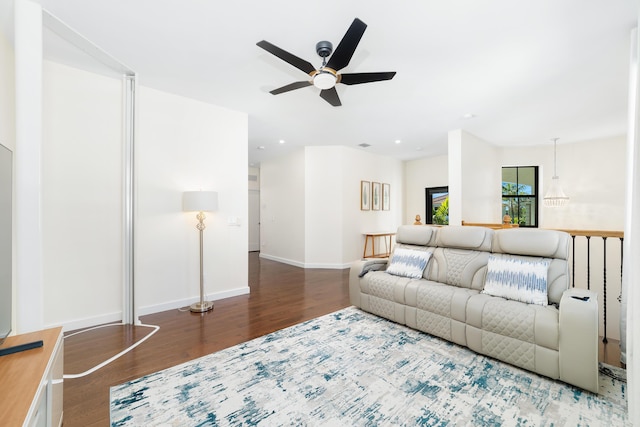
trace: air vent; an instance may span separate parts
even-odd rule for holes
[[[248,175],[248,180],[251,181],[257,181],[258,178],[257,175]]]
[[[366,148],[367,148],[371,146],[371,145],[366,143],[362,143],[358,145],[361,147]]]

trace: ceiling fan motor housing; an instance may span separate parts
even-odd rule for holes
[[[316,44],[316,51],[319,56],[323,58],[327,58],[331,54],[333,50],[333,46],[331,42],[327,41],[321,41]]]

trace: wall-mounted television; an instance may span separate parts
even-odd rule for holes
[[[11,150],[0,144],[0,345],[11,332],[12,326],[12,202],[13,156]]]

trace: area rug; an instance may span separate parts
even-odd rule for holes
[[[627,425],[626,385],[623,369],[611,367],[601,370],[599,394],[595,394],[543,377],[477,354],[465,348],[350,307],[345,309],[180,365],[111,388],[111,426],[391,426],[566,426]]]

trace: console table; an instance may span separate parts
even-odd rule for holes
[[[63,409],[63,345],[62,329],[61,327],[8,337],[3,344],[2,348],[42,340],[44,346],[0,357],[0,412],[2,416],[1,424],[8,426],[35,426],[58,427],[62,425]]]
[[[390,256],[392,245],[392,238],[397,233],[393,232],[372,232],[368,233],[363,233],[365,237],[364,249],[363,254],[363,258],[385,258]],[[376,238],[380,238],[384,239],[385,252],[376,253],[375,242]],[[369,240],[371,243],[371,254],[367,255]]]

